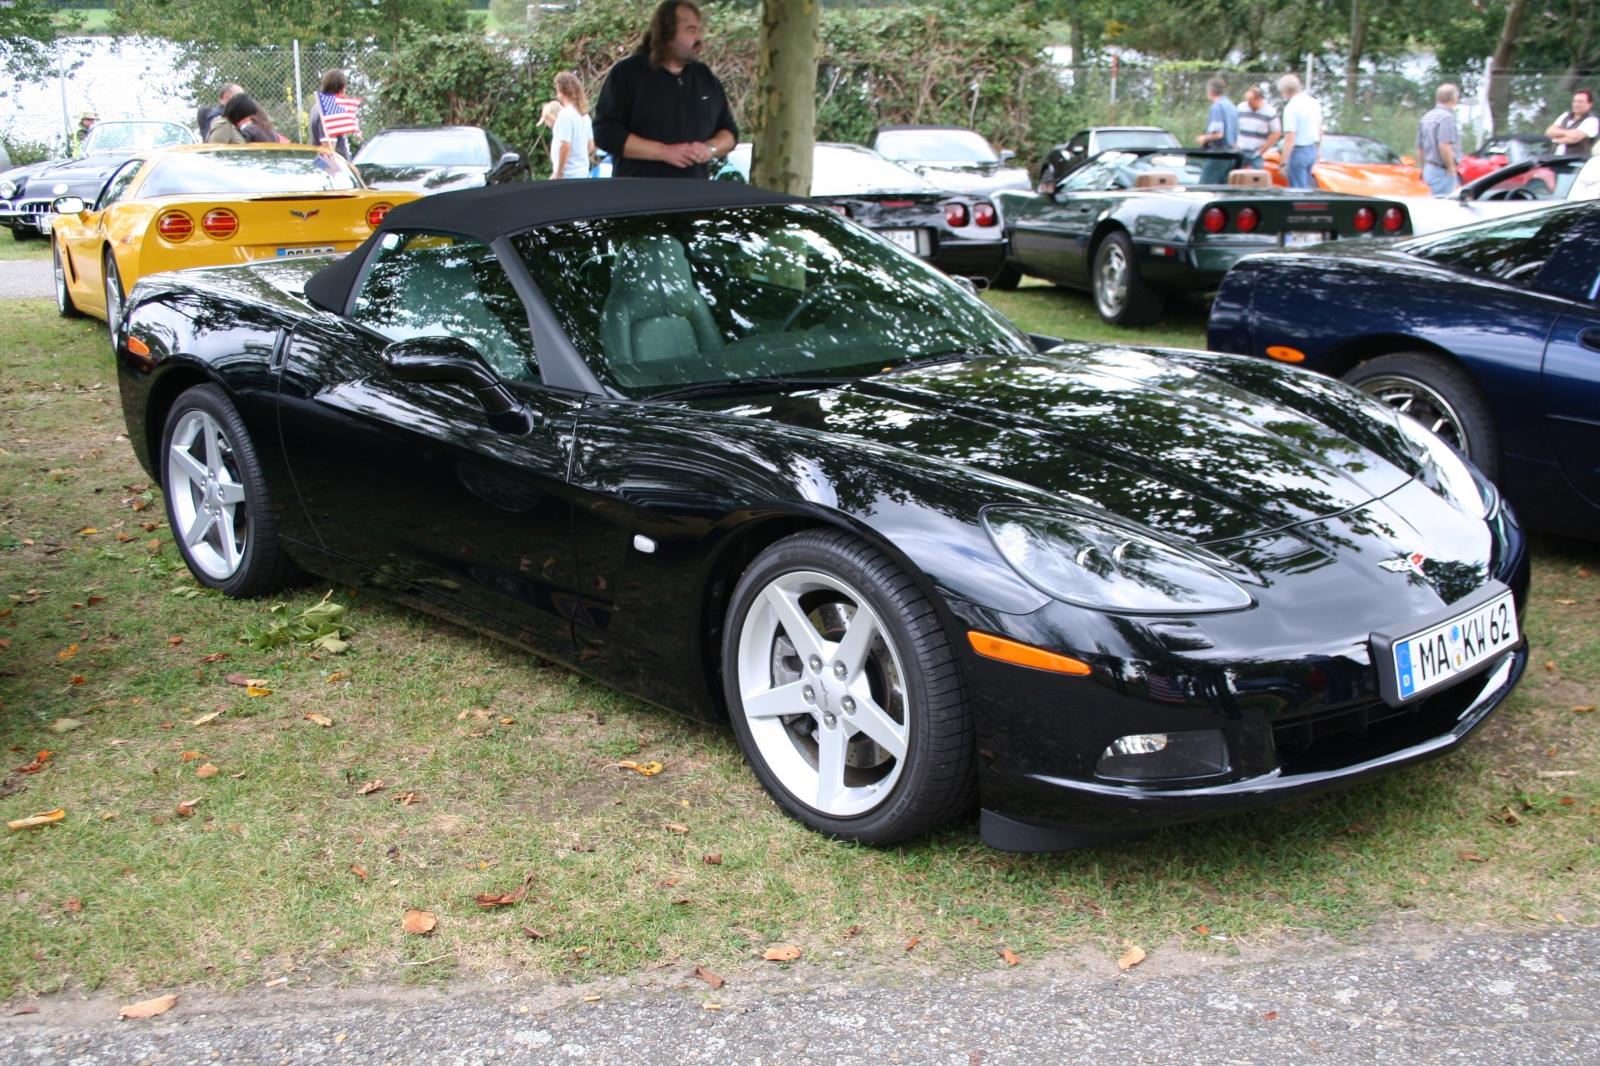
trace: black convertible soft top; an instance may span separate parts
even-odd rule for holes
[[[719,208],[804,203],[804,199],[739,183],[719,181],[619,178],[599,180],[562,180],[500,184],[425,197],[394,208],[362,246],[309,279],[304,290],[308,300],[320,307],[342,314],[372,246],[384,233],[397,230],[448,233],[476,239],[485,243],[542,225],[607,217]]]

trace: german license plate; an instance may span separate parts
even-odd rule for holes
[[[919,231],[915,229],[879,229],[878,233],[885,238],[903,249],[913,254],[922,254],[919,244]]]
[[[1322,231],[1298,231],[1282,233],[1282,246],[1288,248],[1303,247],[1322,243],[1333,239],[1333,234]]]
[[[1508,591],[1492,600],[1423,631],[1394,641],[1392,651],[1399,698],[1405,700],[1451,681],[1518,643],[1520,636],[1512,594]]]
[[[333,254],[337,249],[333,246],[301,246],[297,247],[281,247],[276,250],[277,257],[294,257]]]

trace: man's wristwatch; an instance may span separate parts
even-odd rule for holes
[[[712,159],[718,159],[718,148],[713,142],[704,142],[710,153]]]

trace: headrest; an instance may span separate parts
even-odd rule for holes
[[[1238,169],[1230,172],[1228,182],[1229,186],[1262,187],[1271,187],[1271,176],[1269,172],[1263,169]]]
[[[1177,175],[1170,171],[1155,171],[1141,173],[1136,176],[1135,188],[1148,188],[1174,186],[1178,184]]]

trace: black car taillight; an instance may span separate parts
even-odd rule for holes
[[[973,217],[976,224],[981,227],[991,227],[998,224],[998,213],[992,204],[985,202],[981,202],[974,205],[973,210]]]
[[[944,205],[944,212],[946,223],[953,228],[965,227],[969,222],[969,211],[965,204],[957,202],[951,202]]]
[[[1405,214],[1399,207],[1389,207],[1383,214],[1382,223],[1383,227],[1387,232],[1394,233],[1399,231],[1405,224]]]
[[[1364,206],[1357,209],[1354,218],[1354,225],[1357,231],[1364,233],[1371,231],[1376,222],[1376,213],[1369,207]]]
[[[1235,224],[1238,230],[1245,233],[1253,232],[1259,226],[1260,220],[1259,212],[1255,209],[1247,206],[1241,209],[1235,219]]]
[[[1218,206],[1211,206],[1202,214],[1202,223],[1207,232],[1217,233],[1223,230],[1227,223],[1228,216],[1225,210]]]

